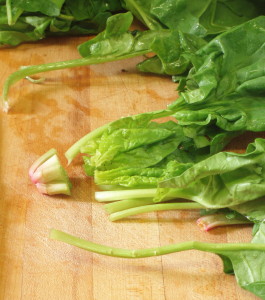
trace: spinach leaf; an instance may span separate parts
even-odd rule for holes
[[[221,251],[216,253],[222,258],[224,265],[224,269],[226,273],[232,269],[236,277],[238,284],[243,288],[264,299],[265,299],[265,272],[264,267],[265,259],[265,255],[264,251],[256,251],[242,250],[240,251]],[[258,231],[253,238],[252,243],[257,244],[265,244],[265,225],[263,222],[260,226]]]
[[[7,0],[0,4],[0,45],[8,45],[15,46],[23,42],[34,41],[40,40],[47,36],[91,34],[96,34],[104,30],[108,18],[114,13],[122,10],[120,1],[108,0],[80,0],[76,1],[54,0],[29,1],[23,0]],[[39,19],[38,27],[43,29],[41,33],[36,31],[35,26],[31,24],[29,18]],[[41,25],[40,20],[43,20]]]
[[[165,35],[159,35],[155,38],[150,47],[153,52],[156,53],[156,56],[145,60],[137,65],[138,70],[145,72],[149,72],[159,74],[175,75],[184,73],[191,65],[188,53],[189,54],[193,54],[199,49],[207,43],[204,40],[193,35],[180,32],[182,31],[172,30],[169,34]]]
[[[112,186],[111,189],[120,187],[141,188],[147,188],[157,187],[158,182],[181,174],[194,163],[203,160],[215,151],[221,150],[231,138],[225,133],[212,126],[181,126],[175,122],[171,121],[160,123],[154,122],[151,120],[171,115],[172,111],[165,110],[156,112],[147,113],[121,119],[109,124],[104,125],[104,127],[98,129],[98,133],[94,132],[84,137],[69,149],[66,153],[69,162],[80,152],[87,154],[84,158],[86,174],[94,177],[96,184]]]
[[[83,57],[96,57],[100,58],[106,55],[111,55],[113,60],[123,59],[124,55],[136,56],[154,51],[152,47],[155,40],[160,39],[160,40],[169,38],[172,39],[174,33],[168,30],[149,30],[141,32],[142,31],[128,31],[133,21],[133,15],[129,12],[125,13],[117,14],[108,19],[105,30],[92,39],[78,46],[79,53]],[[176,46],[179,47],[178,43],[179,39],[176,42]],[[179,56],[179,51],[176,55]],[[174,34],[178,36],[178,33]]]
[[[214,123],[219,127],[227,131],[241,130],[260,131],[265,130],[264,113],[265,80],[264,71],[262,67],[265,60],[265,37],[264,33],[265,25],[265,17],[262,16],[245,23],[218,36],[195,54],[190,56],[193,66],[186,79],[186,86],[180,97],[169,107],[177,111],[175,115],[181,125],[186,125],[195,124],[202,125]]]
[[[46,29],[50,26],[51,22],[51,17],[45,16],[21,16],[17,22],[13,25],[11,27],[7,25],[8,21],[6,15],[5,7],[0,7],[0,44],[7,44],[15,46],[24,41],[35,41],[44,37]]]
[[[22,9],[25,11],[30,12],[40,12],[46,15],[51,16],[58,16],[65,1],[66,0],[40,0],[36,1],[20,0],[12,0],[13,5]]]
[[[238,25],[258,16],[259,12],[257,8],[252,1],[243,0],[224,1],[226,0],[204,0],[195,2],[191,0],[153,0],[151,6],[151,14],[157,18],[161,23],[172,29],[176,28],[186,33],[190,33],[202,37],[209,35],[217,34],[223,32],[232,27]]]
[[[132,13],[128,12],[123,14],[117,14],[108,18],[105,30],[92,39],[82,44],[78,48],[79,52],[84,58],[62,62],[53,63],[36,66],[32,66],[26,67],[14,73],[8,78],[4,87],[3,96],[4,104],[7,108],[7,97],[10,86],[19,80],[27,76],[42,72],[92,64],[96,64],[133,57],[145,54],[153,51],[152,47],[154,40],[159,39],[162,41],[165,37],[171,38],[175,33],[176,37],[175,39],[176,43],[181,40],[178,32],[172,32],[169,30],[162,29],[158,31],[150,30],[141,32],[137,31],[129,32],[128,30],[133,20]],[[178,66],[181,59],[177,60],[181,53],[179,50],[175,55],[170,55],[169,59],[167,59],[165,54],[163,58],[167,71],[170,72],[176,70],[180,71],[186,68],[188,64],[185,58],[182,62],[183,66]],[[189,48],[191,43],[184,42],[183,40],[181,47]],[[58,22],[55,30],[58,29]],[[177,43],[175,47],[180,47]],[[177,61],[170,62],[172,59]]]
[[[207,44],[205,40],[199,38],[199,36],[204,37],[207,35],[212,37],[217,34],[251,19],[259,15],[257,8],[251,1],[241,1],[235,0],[230,2],[224,1],[215,1],[205,0],[194,4],[194,1],[170,1],[172,0],[164,1],[149,1],[143,2],[135,0],[125,0],[125,8],[129,9],[134,15],[151,29],[168,28],[174,31],[178,30],[178,34],[174,33],[169,37],[156,38],[152,46],[152,50],[158,55],[144,61],[137,66],[140,71],[161,74],[175,75],[184,73],[190,65],[190,61],[187,56],[188,53],[194,53],[204,45]]]
[[[168,195],[187,199],[195,201],[208,208],[220,208],[229,207],[260,198],[265,195],[265,175],[264,171],[265,157],[265,139],[256,139],[255,142],[248,146],[245,154],[239,154],[228,152],[221,152],[211,156],[206,159],[199,162],[188,169],[178,176],[161,182],[159,185],[158,193],[154,200],[157,202],[163,201]]]
[[[156,30],[160,29],[165,28],[165,26],[161,24],[159,20],[153,15],[152,15],[150,11],[152,6],[152,1],[148,0],[149,1],[133,0],[123,0],[122,3],[123,7],[127,10],[132,12],[134,16],[150,29],[152,30]]]
[[[264,222],[265,220],[265,198],[263,197],[252,201],[237,205],[230,208],[238,212],[243,215],[250,220],[250,221],[259,223],[260,222]]]
[[[75,20],[80,21],[88,19],[92,19],[98,14],[103,12],[107,12],[109,18],[110,15],[111,17],[111,10],[117,11],[122,9],[121,5],[120,5],[119,1],[115,1],[117,4],[117,6],[113,8],[109,5],[114,2],[112,0],[110,4],[109,1],[101,0],[89,0],[91,1],[83,0],[76,0],[74,1],[70,0],[66,0],[65,3],[65,7],[70,13],[74,18]]]

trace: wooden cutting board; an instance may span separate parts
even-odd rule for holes
[[[170,300],[187,299],[220,300],[226,299],[233,300],[258,299],[251,294],[243,290],[237,285],[234,277],[223,274],[221,260],[216,255],[195,251],[191,251],[159,257],[134,260],[106,257],[90,253],[56,241],[49,240],[48,235],[51,228],[59,229],[80,237],[115,247],[136,248],[152,247],[190,240],[196,240],[212,242],[248,242],[251,238],[251,227],[236,226],[216,229],[209,233],[201,232],[195,224],[199,212],[164,212],[144,214],[115,223],[109,221],[102,205],[94,200],[95,187],[91,179],[87,178],[82,170],[82,160],[77,158],[68,169],[73,185],[72,197],[50,197],[39,194],[28,178],[28,170],[33,161],[52,147],[58,150],[63,164],[67,165],[63,154],[74,142],[90,131],[108,122],[124,116],[163,108],[177,97],[175,84],[169,78],[136,73],[135,64],[143,58],[138,58],[118,62],[53,72],[44,74],[46,81],[42,84],[33,84],[26,80],[21,81],[12,88],[10,94],[12,108],[9,114],[1,114],[0,163],[0,299],[7,300],[26,299],[77,300]],[[1,88],[6,77],[21,66],[77,58],[76,46],[87,38],[46,39],[36,44],[25,44],[15,48],[0,50],[0,74]],[[248,135],[233,145],[242,150],[254,136]]]

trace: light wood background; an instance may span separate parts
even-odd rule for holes
[[[28,169],[34,160],[53,146],[59,151],[62,162],[66,166],[66,161],[63,154],[76,140],[97,127],[120,117],[163,108],[177,97],[175,84],[171,82],[170,78],[138,74],[134,65],[143,58],[139,58],[117,62],[53,72],[44,74],[46,81],[42,84],[33,84],[23,79],[11,89],[10,96],[12,108],[8,115],[1,113],[0,133],[0,300],[40,300],[44,299],[59,300],[176,300],[180,299],[229,300],[258,299],[251,294],[243,290],[237,285],[234,277],[223,274],[221,260],[215,255],[194,251],[136,260],[112,258],[90,253],[47,238],[50,228],[59,229],[86,239],[116,247],[135,248],[152,247],[190,240],[196,240],[212,242],[242,242],[251,240],[251,228],[239,226],[216,229],[209,233],[201,232],[195,224],[199,212],[162,212],[145,214],[115,223],[109,221],[101,204],[94,202],[94,184],[82,171],[82,159],[78,159],[67,169],[74,185],[72,197],[51,197],[40,195],[28,179]],[[86,38],[47,39],[35,44],[25,44],[15,48],[0,49],[0,88],[7,76],[21,66],[77,58],[76,46]],[[248,135],[236,141],[233,147],[243,149],[254,136]]]

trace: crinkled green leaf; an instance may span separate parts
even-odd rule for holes
[[[161,111],[159,112],[149,113],[120,119],[106,126],[100,134],[84,142],[80,148],[82,152],[88,155],[84,157],[86,174],[90,176],[94,176],[95,181],[97,185],[120,186],[133,188],[152,187],[157,187],[158,182],[178,175],[182,173],[194,163],[202,160],[209,156],[213,151],[221,149],[229,139],[228,137],[224,138],[222,133],[217,127],[189,126],[181,126],[175,122],[171,121],[160,123],[150,121],[153,119],[171,114],[171,111]]]
[[[169,194],[174,196],[191,200],[198,202],[208,208],[218,208],[229,207],[260,198],[265,195],[265,175],[264,171],[265,161],[265,139],[256,139],[254,143],[250,144],[247,149],[245,154],[238,154],[230,152],[220,152],[210,157],[195,164],[179,176],[163,181],[159,185],[158,195],[154,201],[160,202]]]
[[[216,34],[225,31],[229,28],[240,24],[259,15],[259,8],[250,1],[244,0],[235,0],[231,1],[217,0],[203,0],[194,2],[193,0],[153,0],[151,7],[151,14],[157,18],[161,23],[172,29],[178,29],[184,32],[194,34],[203,37],[212,34]]]
[[[151,46],[154,40],[160,36],[165,36],[170,35],[170,30],[164,30],[152,31],[152,30],[140,32],[141,31],[135,32],[136,31],[130,32],[129,29],[133,20],[133,15],[129,12],[121,14],[117,14],[107,19],[106,29],[94,38],[82,44],[78,47],[79,52],[82,57],[97,57],[112,56],[115,60],[121,59],[127,55],[135,56],[151,52],[152,51]]]
[[[29,1],[23,0],[7,0],[0,4],[0,45],[10,45],[15,46],[23,42],[36,41],[48,36],[73,35],[80,35],[96,34],[105,29],[107,19],[114,13],[122,9],[120,1],[108,0],[80,0],[76,1],[54,0]],[[27,20],[29,18],[39,18],[39,20],[43,20],[43,24],[37,26],[43,28],[42,33],[36,32],[35,26],[32,26],[31,22]],[[45,21],[49,18],[49,24]]]
[[[60,13],[63,3],[64,5],[65,0],[34,0],[30,1],[26,0],[13,0],[13,5],[18,7],[28,12],[40,12],[49,16],[58,16]]]
[[[148,27],[149,29],[154,30],[160,29],[165,27],[159,21],[154,15],[152,15],[150,11],[152,6],[152,1],[131,0],[123,0],[123,7],[129,11],[131,11],[135,17]]]
[[[262,198],[252,201],[247,202],[242,204],[231,207],[233,209],[243,215],[251,221],[256,222],[265,222],[265,199],[263,196]]]
[[[186,79],[186,89],[170,108],[177,110],[175,116],[181,125],[188,125],[192,124],[203,125],[214,123],[219,127],[227,131],[247,130],[254,131],[261,131],[265,130],[264,111],[265,101],[265,80],[264,71],[262,67],[265,60],[265,17],[262,16],[245,23],[220,35],[204,47],[199,50],[196,54],[191,56],[193,67],[190,71]]]
[[[187,54],[193,54],[199,49],[207,43],[202,39],[193,35],[180,32],[182,31],[173,30],[167,35],[158,35],[152,43],[151,46],[151,50],[156,53],[156,56],[148,59],[138,64],[137,67],[140,71],[145,72],[150,72],[160,74],[174,75],[181,74],[187,70],[190,66],[190,60]]]
[[[74,1],[70,0],[66,0],[65,5],[66,7],[74,18],[74,19],[78,21],[82,21],[88,19],[93,19],[97,15],[100,13],[104,12],[108,12],[108,16],[112,16],[111,15],[110,11],[114,10],[115,11],[121,10],[122,9],[121,5],[119,1],[94,0],[76,0]]]
[[[265,299],[265,271],[264,267],[265,259],[265,255],[264,251],[257,251],[241,250],[239,251],[222,251],[216,253],[222,258],[224,265],[224,270],[229,273],[231,273],[233,269],[235,275],[238,283],[241,287],[253,293],[262,299]],[[258,231],[253,238],[252,243],[261,244],[265,243],[265,224],[262,223]]]

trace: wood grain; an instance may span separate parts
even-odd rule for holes
[[[194,239],[212,242],[238,242],[249,241],[251,229],[247,227],[220,228],[208,233],[201,233],[195,225],[198,212],[162,212],[145,214],[115,223],[109,222],[101,204],[95,202],[93,197],[95,189],[93,182],[83,174],[80,158],[76,160],[68,169],[74,187],[72,197],[50,197],[40,195],[30,182],[27,173],[32,162],[43,153],[53,147],[59,151],[64,165],[67,165],[63,155],[70,145],[85,134],[99,126],[123,116],[164,108],[169,103],[176,98],[175,86],[169,78],[138,74],[134,65],[143,58],[47,73],[45,83],[35,85],[25,80],[19,82],[12,89],[10,94],[12,109],[8,115],[1,113],[0,164],[0,299],[5,300],[29,299],[76,300],[174,300],[179,299],[228,300],[258,299],[251,294],[238,287],[234,277],[223,274],[221,262],[216,255],[192,251],[165,256],[134,260],[119,259],[97,255],[48,239],[49,228],[56,228],[84,238],[116,247],[135,248],[152,247]],[[36,44],[25,44],[12,49],[0,49],[0,75],[1,87],[6,77],[20,66],[77,58],[76,46],[85,38],[69,38],[67,39],[49,39]],[[242,149],[246,140],[251,140],[254,135],[250,135],[245,139],[240,140],[232,146]]]

